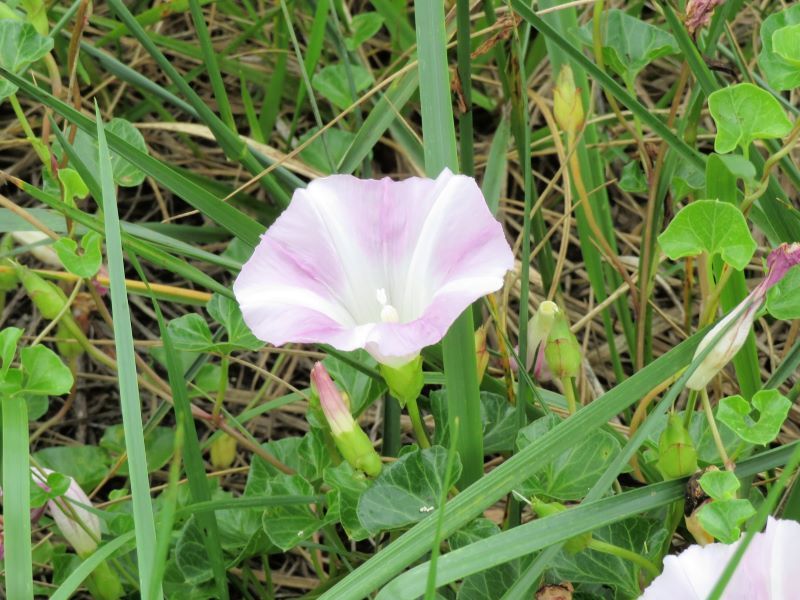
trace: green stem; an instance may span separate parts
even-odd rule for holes
[[[645,557],[635,552],[597,539],[592,539],[588,547],[596,551],[615,556],[633,563],[647,571],[653,577],[660,575],[660,570],[655,564]]]
[[[577,411],[577,400],[572,380],[573,379],[569,377],[565,377],[561,379],[563,386],[569,414],[572,415]]]
[[[401,409],[397,400],[387,393],[384,398],[383,415],[383,430],[382,453],[385,456],[397,456],[401,445],[400,432],[400,421]]]
[[[421,448],[429,448],[431,445],[423,422],[421,416],[416,398],[407,402],[407,407],[417,441]]]
[[[32,146],[34,150],[39,157],[48,173],[50,172],[50,157],[49,153],[37,136],[35,134],[15,94],[11,94],[8,98],[11,104],[15,114],[19,122],[22,127],[28,141]]]
[[[21,600],[32,599],[33,595],[30,506],[30,479],[27,404],[22,394],[3,398],[2,406],[3,460],[3,488],[8,492],[3,496],[5,549],[5,584],[7,597]]]
[[[215,404],[213,409],[212,416],[215,420],[218,416],[222,407],[227,390],[229,369],[229,357],[225,355],[221,358],[220,369],[220,375],[217,393],[215,400]]]
[[[690,390],[689,395],[685,409],[684,414],[684,427],[688,430],[691,424],[691,421],[695,410],[698,393],[696,390]]]
[[[701,399],[703,407],[716,447],[725,467],[729,471],[733,471],[733,465],[729,458],[715,421],[715,419],[708,395],[707,390],[704,388],[701,392]]]

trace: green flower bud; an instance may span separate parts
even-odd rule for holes
[[[569,65],[565,64],[560,70],[554,91],[554,116],[557,123],[567,134],[573,137],[583,125],[585,117],[580,90],[576,88],[572,71]]]
[[[696,472],[698,468],[696,451],[690,436],[683,424],[683,419],[677,414],[671,414],[668,421],[667,426],[661,435],[658,443],[659,455],[657,466],[663,477],[667,480],[689,476]]]
[[[382,468],[382,463],[369,438],[354,420],[341,394],[321,362],[317,362],[311,372],[312,385],[319,397],[321,407],[331,431],[336,446],[343,458],[353,467],[373,477],[378,475]]]
[[[570,329],[568,320],[564,311],[560,311],[556,314],[545,348],[545,358],[548,367],[555,378],[576,377],[580,370],[582,354],[580,345]]]
[[[551,301],[543,301],[534,315],[529,321],[527,331],[527,347],[526,368],[529,372],[534,364],[539,345],[542,341],[547,339],[549,335],[559,311],[557,304]]]
[[[85,582],[93,598],[97,600],[117,600],[123,596],[124,591],[122,585],[118,576],[108,565],[106,561],[102,561]]]
[[[237,440],[224,432],[212,442],[210,449],[210,460],[213,467],[217,469],[227,469],[232,465],[236,457],[237,451]]]
[[[28,295],[36,307],[46,319],[52,320],[57,317],[67,302],[67,298],[63,291],[51,282],[47,281],[37,274],[21,265],[16,265],[17,275],[22,283]]]
[[[545,517],[562,512],[567,509],[563,504],[556,502],[547,503],[533,497],[531,505],[535,513],[540,517]],[[583,550],[588,547],[592,539],[591,531],[571,538],[564,543],[564,547],[570,554],[574,554]]]
[[[392,396],[396,398],[403,408],[409,402],[417,399],[424,385],[422,367],[422,358],[419,354],[416,358],[399,367],[391,367],[384,364],[380,364],[379,368]]]

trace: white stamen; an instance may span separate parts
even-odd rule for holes
[[[381,321],[385,323],[396,323],[400,321],[399,313],[395,307],[388,303],[388,297],[385,288],[379,288],[376,292],[376,298],[382,307],[380,315]]]

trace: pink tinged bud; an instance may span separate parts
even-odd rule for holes
[[[73,548],[79,556],[85,557],[92,553],[97,548],[101,535],[100,521],[96,515],[87,510],[82,506],[92,506],[91,501],[74,479],[70,478],[70,486],[64,495],[48,502],[48,509],[59,530],[65,539]],[[48,469],[42,469],[40,474],[38,469],[32,469],[35,481],[41,485],[52,471]]]
[[[343,458],[353,467],[371,476],[376,476],[380,473],[382,466],[381,458],[374,449],[369,438],[355,421],[349,411],[346,401],[335,385],[322,363],[317,362],[311,372],[311,381],[320,399],[320,405],[328,423],[336,446]]]
[[[686,385],[691,389],[700,390],[732,359],[741,348],[751,330],[755,316],[766,298],[768,290],[782,279],[791,267],[800,264],[800,243],[783,244],[771,252],[767,260],[768,273],[765,279],[749,293],[746,298],[717,324],[701,341],[695,353],[695,358],[724,330],[728,329],[690,377]]]
[[[529,372],[536,362],[541,342],[547,339],[553,326],[556,316],[559,312],[558,305],[551,301],[543,301],[533,316],[529,321],[527,331],[527,346],[526,367]]]
[[[332,434],[336,437],[353,430],[356,424],[352,417],[341,393],[335,385],[327,371],[321,362],[317,362],[311,372],[311,381],[320,399],[320,404],[327,421],[331,429]]]

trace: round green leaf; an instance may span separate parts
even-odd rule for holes
[[[80,243],[81,251],[78,253],[78,245],[74,239],[63,237],[52,244],[53,248],[64,266],[68,271],[82,278],[90,278],[97,274],[102,263],[102,239],[99,233],[89,230],[82,238]]]
[[[758,391],[752,398],[752,405],[740,395],[724,398],[720,403],[716,417],[734,431],[742,440],[754,444],[768,444],[776,438],[792,404],[790,400],[774,389]],[[755,418],[750,415],[754,409],[759,415]]]
[[[58,355],[45,346],[37,345],[30,347],[23,348],[20,353],[23,375],[23,385],[22,392],[33,395],[59,395],[69,392],[73,384],[73,376],[69,368],[65,366]]]
[[[800,4],[795,4],[784,10],[771,15],[763,21],[760,32],[762,48],[758,58],[759,65],[771,87],[780,90],[789,90],[800,86],[800,69],[793,59],[797,57],[798,46],[791,47],[791,43],[799,44],[797,30],[793,28],[786,31],[783,30],[800,24]],[[775,35],[781,30],[781,35]]]
[[[352,32],[352,37],[345,39],[345,44],[348,50],[353,51],[357,50],[363,43],[375,35],[380,29],[384,22],[384,18],[376,12],[364,12],[353,17],[351,24]]]
[[[722,500],[735,498],[737,490],[740,488],[740,482],[734,473],[726,470],[709,470],[700,477],[699,482],[702,489],[709,497],[715,500]]]
[[[774,51],[786,61],[797,69],[800,65],[800,24],[783,27],[774,32],[772,40]]]
[[[757,139],[781,138],[790,132],[792,124],[777,99],[765,90],[749,83],[742,83],[714,91],[708,98],[709,109],[717,128],[715,143],[715,151],[723,154],[733,151],[737,146],[744,149],[748,148],[751,142]]]
[[[723,543],[733,543],[741,536],[741,524],[755,514],[755,510],[748,499],[727,499],[713,501],[703,506],[698,513],[698,519],[705,530]]]
[[[723,260],[740,271],[748,264],[756,249],[756,244],[748,228],[746,220],[740,210],[732,204],[715,200],[698,200],[681,209],[666,229],[658,238],[659,243],[667,256],[673,260],[706,252],[711,255],[719,254]]]

